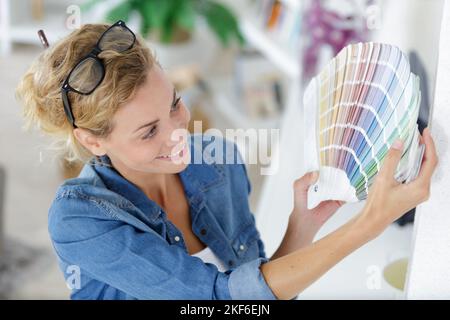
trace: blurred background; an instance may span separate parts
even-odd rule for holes
[[[442,5],[441,0],[206,0],[0,0],[0,281],[0,299],[67,299],[69,294],[51,246],[47,230],[47,212],[57,187],[66,179],[77,175],[81,165],[57,158],[47,148],[49,141],[37,131],[25,132],[22,128],[21,109],[14,96],[15,86],[30,64],[43,49],[36,32],[43,28],[51,45],[84,23],[112,22],[121,19],[144,37],[175,84],[191,112],[192,120],[202,121],[201,130],[217,129],[225,135],[225,129],[243,129],[242,136],[249,129],[278,129],[281,139],[271,143],[265,139],[259,145],[270,144],[271,152],[279,151],[280,157],[275,164],[266,163],[248,164],[248,171],[252,185],[250,202],[269,257],[281,242],[292,207],[292,182],[302,175],[302,90],[306,83],[334,56],[347,44],[371,40],[396,44],[410,56],[412,71],[420,75],[423,105],[432,106]],[[300,295],[298,299],[325,298],[401,299],[410,255],[414,212],[410,212],[395,223],[381,236],[346,259]],[[317,238],[324,236],[352,217],[364,204],[345,205],[325,226]],[[247,159],[259,151],[243,138],[239,146]],[[274,174],[264,175],[260,169],[271,165],[278,168]],[[423,118],[422,126],[428,123],[427,113]]]

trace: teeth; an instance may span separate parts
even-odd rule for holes
[[[158,156],[158,158],[171,158],[181,154],[182,150],[183,151],[185,147],[184,143],[183,146],[180,150],[180,151],[174,154],[170,155]]]

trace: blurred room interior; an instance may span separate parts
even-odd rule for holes
[[[301,103],[303,86],[346,44],[363,41],[376,41],[394,43],[414,58],[416,71],[426,80],[421,89],[426,103],[432,104],[436,73],[437,53],[443,1],[407,0],[339,0],[327,1],[305,0],[217,0],[227,8],[236,22],[236,26],[228,20],[211,22],[211,17],[197,13],[192,18],[192,30],[174,30],[171,39],[151,30],[143,35],[176,86],[191,112],[193,133],[195,120],[202,121],[201,132],[213,128],[225,133],[226,128],[255,129],[280,129],[281,143],[269,146],[271,151],[280,150],[282,155],[277,174],[261,175],[261,169],[270,163],[247,164],[252,187],[250,203],[269,256],[280,242],[292,204],[292,182],[303,174]],[[120,9],[125,0],[86,1],[73,0],[0,0],[0,249],[0,299],[68,299],[69,291],[59,270],[47,232],[47,212],[56,190],[63,180],[78,175],[80,164],[68,163],[54,156],[48,148],[49,140],[36,131],[24,132],[20,106],[13,95],[18,81],[30,64],[44,49],[37,35],[38,29],[44,29],[50,45],[82,24],[124,19],[132,29],[144,33],[141,14]],[[335,298],[402,299],[414,225],[414,212],[410,212],[375,240],[348,257],[300,295],[298,299]],[[345,222],[361,208],[361,203],[346,205],[327,223],[318,236],[322,237]],[[242,138],[239,146],[249,158],[257,151]],[[381,271],[382,279],[375,289],[370,284],[370,276]],[[181,7],[173,6],[173,13],[183,14]],[[333,15],[334,20],[323,19]]]

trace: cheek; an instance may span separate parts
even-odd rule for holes
[[[142,140],[138,139],[138,140],[129,143],[125,143],[115,150],[119,157],[124,158],[124,162],[128,163],[129,166],[134,167],[138,167],[143,165],[147,165],[155,159],[159,152],[158,146],[160,145],[158,141]]]
[[[186,124],[189,123],[190,119],[190,112],[187,107],[186,107],[183,102],[182,107],[180,111],[181,111],[181,116],[186,123]]]
[[[143,165],[148,164],[156,160],[155,158],[160,154],[160,149],[161,143],[158,138],[153,141],[144,141],[144,143],[136,147],[135,154],[140,163],[145,164]]]
[[[186,111],[186,113],[187,117],[186,115],[187,121],[188,122],[189,122],[191,118],[190,111],[186,108],[185,107]]]

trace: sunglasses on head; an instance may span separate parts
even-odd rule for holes
[[[108,28],[100,37],[92,51],[78,62],[70,72],[63,84],[61,90],[64,109],[67,118],[73,127],[77,129],[68,94],[70,91],[84,95],[90,95],[101,83],[105,75],[105,67],[103,62],[98,56],[102,51],[109,50],[113,50],[119,53],[126,51],[132,48],[135,42],[136,38],[135,34],[128,28],[121,19]]]

